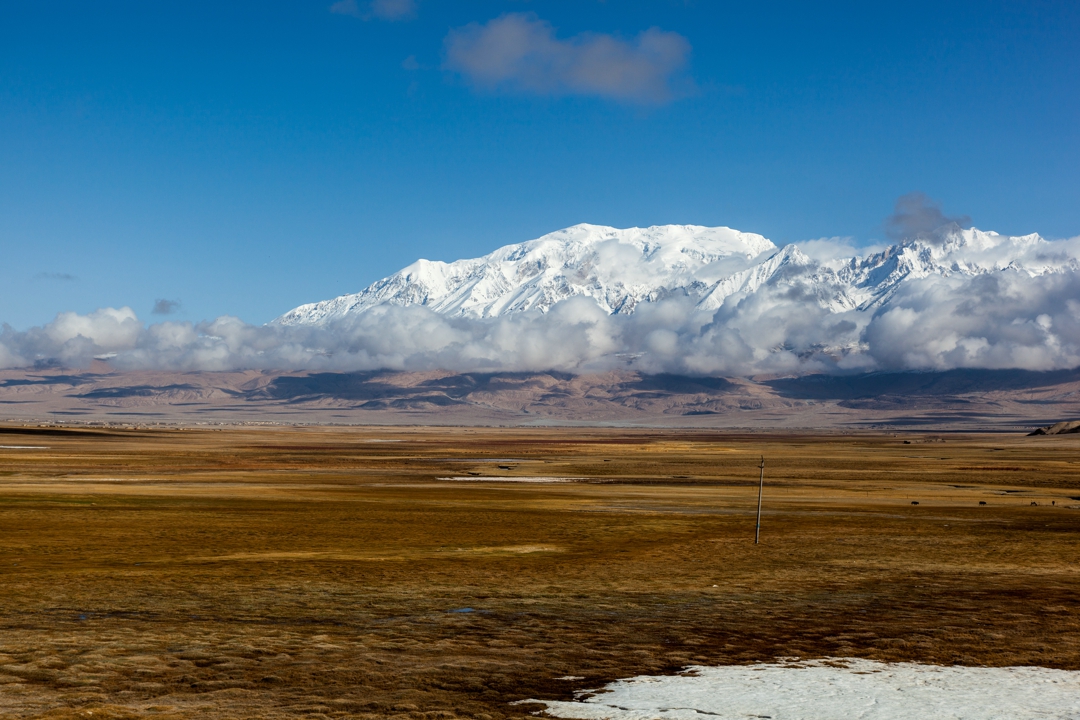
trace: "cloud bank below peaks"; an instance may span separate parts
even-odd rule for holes
[[[731,284],[716,303],[680,292],[638,304],[632,313],[610,313],[589,296],[570,296],[549,306],[491,317],[450,316],[416,304],[382,304],[322,323],[251,325],[231,316],[200,323],[164,321],[146,325],[130,308],[105,308],[86,315],[62,313],[47,325],[20,332],[5,325],[0,336],[0,368],[51,364],[80,368],[101,357],[118,369],[223,370],[251,369],[349,371],[376,369],[476,371],[599,371],[620,367],[650,373],[713,375],[981,368],[1062,369],[1080,365],[1080,239],[1051,242],[1032,236],[1010,239],[965,230],[970,241],[959,256],[948,238],[929,246],[914,240],[863,258],[829,257],[846,246],[822,241],[808,255],[791,246],[774,251],[747,272],[758,280]],[[873,280],[886,289],[859,305],[851,301],[852,288]],[[938,252],[938,272],[913,262]],[[898,281],[881,285],[881,275],[901,274]],[[703,291],[705,299],[717,297],[715,288]]]

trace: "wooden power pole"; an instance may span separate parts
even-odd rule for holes
[[[763,474],[765,463],[762,455],[759,467],[760,471],[759,480],[759,491],[757,507],[757,516],[755,534],[755,544],[759,544],[761,519],[762,496],[763,490]]]

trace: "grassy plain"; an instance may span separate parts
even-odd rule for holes
[[[847,656],[950,664],[1080,666],[1080,437],[946,436],[943,443],[923,436],[744,434],[577,429],[266,428],[123,430],[8,427],[0,433],[0,717],[94,718],[177,717],[526,717],[536,706],[509,704],[523,698],[559,698],[622,676],[673,671],[687,664],[745,663],[783,657]],[[752,543],[759,454],[767,458],[762,545]],[[576,477],[590,481],[567,483],[483,482],[484,477]]]

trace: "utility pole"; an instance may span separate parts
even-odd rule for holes
[[[759,544],[761,520],[762,495],[763,491],[763,473],[765,464],[763,455],[761,457],[761,461],[759,466],[760,470],[759,483],[759,491],[757,507],[757,517],[755,533],[755,544]]]

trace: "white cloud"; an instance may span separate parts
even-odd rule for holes
[[[1023,273],[1007,271],[968,279],[931,277],[915,281],[900,290],[887,309],[876,315],[867,326],[865,335],[870,355],[879,366],[894,368],[948,369],[960,367],[1050,369],[1080,366],[1080,276],[1075,272],[1062,272],[1034,278]]]
[[[15,367],[50,361],[85,367],[95,356],[114,355],[110,362],[118,368],[153,368],[182,370],[305,369],[347,371],[373,369],[484,371],[560,370],[580,373],[624,366],[652,373],[727,375],[786,372],[975,368],[1017,368],[1045,370],[1080,366],[1080,273],[1072,269],[1035,277],[1013,269],[975,276],[930,277],[906,282],[886,305],[875,310],[832,313],[811,300],[813,263],[756,292],[730,296],[715,313],[699,312],[686,297],[641,304],[633,315],[608,315],[587,297],[575,297],[557,304],[546,314],[530,312],[483,320],[443,316],[422,307],[381,306],[330,326],[254,326],[230,316],[200,323],[166,321],[145,326],[130,308],[104,309],[85,315],[61,313],[50,324],[19,333],[6,326],[0,336],[0,367]]]
[[[558,39],[551,25],[530,13],[509,13],[483,24],[475,23],[452,30],[445,39],[445,69],[459,73],[475,86],[487,89],[506,89],[527,93],[590,95],[637,103],[662,103],[686,93],[693,85],[685,73],[691,48],[686,38],[676,33],[651,28],[628,40],[607,34],[585,33],[566,39]]]

